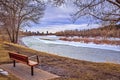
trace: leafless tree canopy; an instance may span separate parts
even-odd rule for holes
[[[16,43],[17,43],[18,35],[20,28],[24,26],[25,25],[29,25],[30,22],[33,22],[38,23],[40,18],[43,16],[45,7],[44,3],[40,1],[36,0],[0,0],[0,23],[3,27],[4,25],[4,27],[8,34],[11,42]]]
[[[45,4],[41,1],[43,0],[0,0],[0,26],[4,26],[4,27],[8,34],[10,38],[11,42],[16,43],[17,43],[18,35],[20,28],[24,26],[25,25],[29,25],[30,22],[33,22],[38,23],[40,18],[43,16],[45,8]],[[72,15],[73,20],[75,20],[75,21],[81,17],[82,16],[88,15],[100,20],[107,23],[112,23],[117,24],[115,23],[120,23],[120,0],[49,0],[47,1],[51,2],[56,5],[59,6],[62,4],[66,3],[66,5],[68,1],[72,1],[70,2],[73,3],[75,7],[75,11]]]
[[[72,14],[72,18],[75,20],[79,19],[82,15],[83,16],[88,15],[100,20],[104,22],[111,23],[115,23],[115,24],[119,22],[120,22],[120,0],[58,0],[53,0],[54,4],[57,4],[55,5],[59,4],[59,5],[64,3],[66,2],[67,4],[67,1],[69,1],[74,2],[72,3],[76,6],[75,7],[76,12]]]

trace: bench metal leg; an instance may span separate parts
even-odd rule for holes
[[[33,76],[34,75],[33,66],[31,66],[31,75]]]
[[[13,64],[14,68],[16,65],[15,64],[15,60],[13,60]]]

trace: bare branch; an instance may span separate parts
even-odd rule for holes
[[[117,2],[120,2],[119,0],[114,1],[110,0],[106,0],[109,2],[113,4],[114,5],[115,5],[120,8],[120,3]]]
[[[39,19],[43,16],[45,8],[45,6],[43,2],[36,0],[0,0],[0,18],[1,16],[0,22],[4,23],[4,26],[10,38],[11,42],[16,43],[17,43],[17,41],[19,33],[20,27],[24,27],[23,24],[28,23],[29,23],[29,21],[35,22],[39,22]]]

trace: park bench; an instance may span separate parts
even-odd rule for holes
[[[39,64],[39,59],[37,55],[31,56],[29,57],[25,55],[13,52],[9,52],[9,56],[11,60],[12,58],[13,62],[13,65],[15,68],[16,64],[15,65],[16,61],[22,63],[26,64],[31,67],[31,74],[33,77],[34,73],[33,67]],[[35,61],[31,60],[31,58],[35,58],[37,60]]]

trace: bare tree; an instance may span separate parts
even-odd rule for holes
[[[99,19],[99,20],[104,22],[107,23],[111,24],[112,23],[116,24],[116,23],[120,22],[120,0],[50,0],[56,5],[60,5],[64,3],[68,3],[66,2],[70,1],[75,5],[75,9],[76,11],[71,15],[74,21],[75,21],[83,16],[92,16],[94,18]]]
[[[112,23],[118,23],[120,20],[120,3],[114,0],[88,0],[90,1],[86,0],[76,0],[74,3],[78,9],[74,15],[73,13],[73,17],[76,19],[84,15],[89,15],[94,17],[95,18],[105,22]]]
[[[38,23],[40,18],[43,17],[44,12],[45,8],[45,4],[41,1],[35,0],[0,0],[0,21],[2,25],[2,27],[3,25],[8,34],[11,42],[13,43],[17,43],[18,39],[19,32],[21,27],[23,27],[30,24],[31,22]]]

